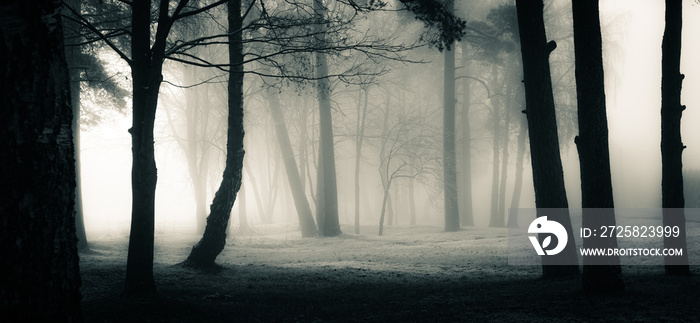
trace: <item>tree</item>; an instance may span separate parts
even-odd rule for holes
[[[3,197],[0,207],[0,255],[0,311],[6,317],[18,321],[81,321],[80,304],[80,282],[75,223],[75,199],[76,175],[72,127],[73,121],[68,70],[65,59],[60,1],[31,1],[4,1],[0,7],[0,60],[4,69],[0,81],[0,101],[3,107],[0,111],[0,133],[3,139],[3,152],[0,156],[0,180],[3,184],[0,193]]]
[[[302,183],[302,179],[299,174],[294,153],[285,121],[284,113],[281,109],[278,94],[268,90],[267,96],[269,102],[268,107],[274,123],[276,136],[282,155],[288,180],[296,209],[302,234],[302,237],[309,237],[318,235],[317,229]]]
[[[609,153],[602,52],[602,44],[598,1],[582,0],[572,0],[575,52],[579,134],[575,139],[579,155],[582,196],[583,218],[582,227],[588,228],[604,226],[616,226]],[[583,287],[585,291],[597,293],[612,293],[624,290],[624,284],[620,276],[621,270],[618,256],[589,257],[583,257]],[[583,240],[583,248],[617,248],[616,236],[608,237],[590,237]]]
[[[447,47],[444,53],[444,78],[443,85],[444,91],[443,102],[444,106],[443,117],[443,170],[444,190],[445,232],[457,231],[460,229],[457,188],[456,152],[455,139],[455,108],[456,104],[455,87],[455,54],[450,43]],[[454,0],[448,0],[445,6],[449,14],[454,14]]]
[[[526,103],[526,111],[529,133],[534,186],[538,216],[548,215],[550,219],[558,222],[566,229],[569,242],[563,251],[553,256],[543,256],[543,277],[547,278],[572,276],[578,274],[578,268],[572,228],[568,210],[559,145],[552,87],[548,58],[550,53],[557,47],[554,41],[546,42],[545,28],[543,18],[543,4],[541,0],[516,0],[516,5],[521,46]],[[566,263],[571,265],[552,265],[552,263]]]
[[[355,234],[360,234],[360,165],[362,153],[362,146],[364,138],[368,104],[369,90],[367,87],[360,87],[358,91],[358,105],[356,131],[356,145],[355,168],[355,175],[354,179],[355,187],[354,194],[355,192],[355,205],[354,228]],[[362,99],[364,94],[364,100]]]
[[[244,134],[243,117],[244,113],[243,106],[243,58],[241,0],[229,0],[227,4],[229,29],[228,43],[229,53],[228,109],[226,159],[225,167],[222,180],[211,205],[206,227],[202,238],[192,249],[185,262],[186,265],[198,267],[213,267],[216,258],[224,248],[226,241],[226,232],[231,211],[242,182],[243,159],[245,152],[243,145]]]
[[[675,275],[686,275],[690,273],[688,262],[685,222],[682,164],[682,152],[685,147],[682,142],[680,133],[682,112],[686,108],[680,103],[682,82],[684,76],[680,72],[682,13],[682,0],[666,0],[665,23],[662,45],[662,82],[661,125],[662,186],[663,226],[679,226],[679,237],[664,236],[664,248],[680,248],[684,251],[682,256],[664,256],[666,274]]]

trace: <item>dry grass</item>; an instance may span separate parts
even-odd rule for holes
[[[445,233],[434,227],[388,227],[384,237],[376,237],[376,227],[363,227],[364,235],[347,234],[337,238],[301,239],[293,228],[278,226],[257,227],[255,234],[232,238],[218,259],[221,271],[207,273],[179,266],[199,237],[191,234],[159,234],[156,238],[155,276],[160,297],[154,301],[136,301],[118,297],[123,283],[128,238],[123,235],[105,235],[92,238],[92,251],[81,255],[81,269],[83,281],[83,312],[88,322],[199,322],[274,321],[465,321],[497,320],[520,321],[700,321],[698,277],[665,277],[661,267],[623,267],[627,290],[624,295],[609,297],[588,297],[581,292],[580,280],[547,281],[539,279],[540,267],[508,266],[506,256],[506,230],[489,228],[467,229],[454,233]],[[351,227],[343,227],[344,232],[352,232]]]

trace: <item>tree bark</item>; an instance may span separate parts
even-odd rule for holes
[[[243,145],[244,134],[243,83],[243,63],[242,34],[241,30],[242,20],[240,15],[241,7],[241,0],[231,0],[227,3],[229,28],[231,32],[228,39],[230,68],[228,86],[228,121],[226,160],[222,180],[213,200],[207,220],[207,225],[203,237],[193,248],[184,264],[197,267],[209,267],[214,266],[215,259],[222,251],[226,243],[226,230],[236,195],[241,188],[243,160],[245,152]]]
[[[460,228],[457,192],[456,167],[455,126],[455,54],[452,47],[444,51],[444,94],[443,101],[444,105],[443,124],[443,157],[444,193],[445,231],[449,232],[458,231]],[[454,0],[447,0],[446,7],[450,13],[454,13]]]
[[[598,1],[582,0],[573,0],[574,35],[579,133],[575,140],[579,155],[583,213],[582,228],[597,228],[601,226],[616,226],[610,166],[602,52],[602,45]],[[624,284],[620,276],[621,272],[619,256],[613,257],[583,257],[583,277],[582,282],[584,291],[595,293],[616,293],[624,290]],[[617,237],[594,237],[583,239],[583,248],[617,248]]]
[[[670,275],[690,275],[687,250],[684,209],[685,205],[683,186],[682,165],[682,154],[684,147],[681,138],[681,122],[682,112],[685,108],[681,103],[681,89],[684,76],[680,72],[681,44],[682,16],[682,0],[666,0],[665,23],[662,45],[662,84],[661,129],[662,181],[663,226],[678,226],[681,234],[677,237],[664,237],[664,248],[683,248],[683,256],[665,256],[665,272]]]
[[[320,152],[323,158],[319,159],[319,169],[322,169],[323,192],[324,202],[323,200],[322,216],[324,217],[322,235],[328,237],[341,235],[338,214],[337,188],[333,131],[332,125],[331,102],[331,85],[328,76],[328,65],[325,53],[318,51],[315,54],[316,60],[317,92],[319,107],[320,139]],[[319,44],[325,44],[326,30],[325,20],[326,10],[321,0],[314,0],[314,11],[318,18],[316,25],[318,32],[316,38]]]
[[[125,285],[123,295],[127,297],[156,297],[156,288],[153,276],[153,262],[155,207],[155,193],[157,178],[157,172],[154,153],[154,136],[153,132],[159,89],[162,79],[162,65],[164,60],[165,38],[168,33],[167,27],[159,27],[153,48],[151,48],[151,4],[145,0],[132,4],[132,62],[131,66],[133,87],[132,105],[133,109],[132,127],[129,131],[132,137],[132,212]]]
[[[76,235],[78,239],[77,250],[85,250],[89,248],[84,222],[82,202],[81,177],[80,138],[80,134],[81,86],[81,74],[80,69],[81,47],[75,44],[80,42],[81,37],[74,33],[69,32],[69,30],[80,30],[77,23],[68,19],[64,19],[64,32],[66,61],[68,65],[70,85],[71,103],[73,110],[73,121],[72,126],[75,151],[76,183],[75,206],[75,211]],[[81,10],[82,0],[70,0],[65,3],[79,13]],[[64,12],[68,10],[64,9]]]
[[[74,162],[73,123],[69,78],[64,49],[60,1],[43,0],[31,1],[4,1],[0,6],[0,61],[3,67],[0,82],[0,135],[3,139],[3,151],[0,155],[0,194],[3,198],[0,202],[0,291],[0,313],[9,320],[20,322],[82,322],[80,310],[80,281],[75,222],[76,167]]]
[[[288,181],[301,228],[302,237],[309,237],[316,236],[318,232],[313,217],[312,212],[305,194],[300,175],[299,175],[296,161],[286,125],[284,119],[284,115],[281,109],[279,99],[275,93],[268,93],[270,111],[275,125],[276,134],[284,163]]]
[[[548,56],[557,45],[553,40],[547,44],[543,16],[543,2],[539,0],[516,0],[516,5],[521,45],[524,81],[526,96],[526,110],[529,132],[533,178],[538,216],[544,215],[544,209],[551,208],[557,209],[547,213],[551,220],[559,222],[567,231],[569,242],[562,252],[553,256],[543,256],[543,278],[568,277],[579,274],[576,253],[564,182],[560,153]],[[560,261],[577,265],[551,265]]]

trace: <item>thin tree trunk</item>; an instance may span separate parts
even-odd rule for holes
[[[197,91],[192,88],[185,90],[186,114],[186,133],[187,137],[186,144],[186,158],[189,174],[192,182],[195,201],[195,209],[197,228],[197,235],[203,234],[206,223],[206,188],[205,184],[200,177],[200,160],[198,128],[199,120],[199,100]],[[197,84],[196,71],[194,67],[187,67],[184,72],[186,84]]]
[[[462,79],[462,102],[461,125],[463,142],[462,145],[462,166],[461,164],[462,176],[461,199],[459,205],[460,215],[460,224],[466,226],[473,226],[473,212],[472,191],[471,168],[471,136],[469,112],[471,103],[470,80],[466,77]],[[465,75],[469,75],[469,69],[470,61],[466,55],[469,45],[466,41],[462,42],[462,64]]]
[[[389,186],[387,186],[387,187],[384,191],[382,203],[381,212],[379,223],[379,228],[378,235],[381,236],[383,235],[383,231],[385,216],[386,211],[387,207],[387,203],[389,198],[389,189],[388,191]]]
[[[387,221],[387,225],[392,226],[394,225],[394,211],[393,207],[391,191],[389,191],[389,193],[387,201],[387,210],[388,216]]]
[[[369,94],[368,89],[364,89],[364,101],[362,101],[362,96],[363,88],[359,89],[358,102],[358,111],[356,131],[356,145],[355,168],[355,211],[354,224],[355,234],[360,234],[360,167],[362,152],[362,145],[364,137],[365,122],[367,113],[368,97]]]
[[[686,225],[684,209],[685,205],[683,186],[682,165],[682,154],[684,147],[681,138],[681,123],[682,111],[686,108],[680,104],[683,75],[680,72],[681,42],[682,20],[682,0],[666,0],[665,27],[662,44],[662,95],[661,120],[662,188],[663,226],[677,226],[681,229],[678,237],[664,236],[664,248],[680,248],[684,250],[682,256],[664,256],[666,274],[672,275],[690,275],[686,238]]]
[[[443,101],[444,105],[443,124],[443,150],[444,200],[445,222],[445,231],[449,232],[454,231],[458,231],[460,228],[457,192],[456,172],[455,124],[455,54],[453,48],[444,50],[444,94]],[[447,0],[446,7],[449,12],[454,13],[454,0]]]
[[[331,102],[331,93],[330,82],[328,78],[328,66],[325,53],[318,51],[315,53],[316,61],[317,91],[319,106],[320,138],[320,153],[324,156],[319,162],[319,168],[324,170],[320,173],[323,183],[323,194],[324,198],[322,212],[322,216],[324,217],[322,235],[328,237],[333,236],[337,236],[341,234],[338,215],[338,203],[333,131],[332,125]],[[314,11],[318,18],[316,25],[318,32],[316,37],[318,44],[325,45],[326,29],[325,21],[326,9],[323,5],[321,0],[314,0]]]
[[[409,180],[408,188],[410,215],[410,225],[415,227],[416,223],[416,212],[415,197],[414,186],[415,186],[414,182],[414,178],[410,177]]]
[[[254,172],[250,170],[249,162],[244,161],[244,170],[247,175],[248,180],[252,187],[257,208],[261,218],[263,222],[268,223],[264,220],[266,219],[265,213],[266,215],[266,210],[264,206],[260,192]],[[274,191],[276,186],[271,186]]]
[[[524,160],[527,131],[527,120],[525,116],[521,116],[520,119],[520,129],[518,137],[518,148],[516,160],[515,181],[513,193],[510,206],[511,210],[508,217],[508,227],[513,228],[518,227],[517,219],[518,213],[518,209],[520,206],[520,200],[522,188],[524,165]]]
[[[526,95],[526,110],[529,133],[534,186],[538,216],[546,215],[563,226],[567,232],[569,242],[563,251],[556,255],[543,257],[543,278],[570,277],[579,274],[577,257],[565,188],[559,145],[549,62],[549,54],[557,47],[554,41],[547,43],[544,25],[542,0],[516,0],[516,5],[521,43],[524,82]],[[556,265],[552,263],[568,263],[572,265]],[[545,209],[555,209],[547,213]],[[545,238],[540,234],[540,240]]]
[[[238,216],[239,220],[238,233],[244,235],[250,233],[250,227],[248,223],[247,211],[246,200],[246,192],[245,185],[241,185],[241,187],[238,193],[238,198],[237,198],[239,210]]]
[[[302,237],[309,237],[317,235],[317,230],[309,204],[302,185],[302,180],[297,170],[298,170],[287,128],[284,119],[284,115],[281,109],[279,99],[275,93],[268,93],[269,106],[276,130],[276,134],[284,163],[289,185],[298,217],[302,235]]]
[[[190,266],[207,267],[213,266],[216,258],[224,248],[226,241],[226,230],[236,195],[241,188],[243,160],[245,152],[243,148],[244,131],[243,124],[244,120],[243,99],[243,66],[242,37],[241,29],[242,21],[240,14],[241,4],[240,0],[231,0],[227,3],[228,13],[229,30],[233,31],[229,36],[229,61],[231,65],[228,84],[228,111],[227,154],[223,178],[212,203],[205,231],[203,237],[193,248],[185,263]]]
[[[27,322],[82,322],[80,310],[80,280],[75,221],[76,167],[73,159],[75,155],[72,129],[74,121],[70,95],[70,83],[64,50],[62,20],[59,1],[16,1],[4,1],[0,7],[0,62],[3,68],[0,77],[0,131],[3,142],[3,151],[0,155],[0,194],[3,198],[0,202],[0,260],[2,267],[0,278],[0,312],[6,321]]]
[[[492,151],[492,169],[491,192],[490,227],[501,227],[502,225],[500,220],[498,217],[498,196],[500,149],[500,113],[498,97],[492,97],[491,101],[492,103],[492,108],[491,117],[493,124],[492,133],[493,131]],[[491,74],[494,85],[498,83],[498,72],[496,63],[492,63],[492,69]]]

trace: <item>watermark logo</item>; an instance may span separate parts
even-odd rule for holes
[[[528,234],[551,234],[557,237],[557,242],[556,247],[547,249],[552,242],[552,235],[547,236],[542,242],[541,245],[537,238],[537,235],[533,236],[529,236],[529,238],[538,255],[542,256],[545,255],[555,255],[561,252],[565,247],[568,241],[568,236],[564,227],[559,223],[555,221],[548,221],[546,215],[535,219],[530,225],[528,229]]]

